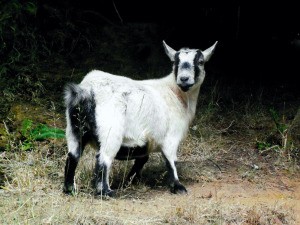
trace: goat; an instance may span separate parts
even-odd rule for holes
[[[93,70],[86,75],[80,84],[67,84],[65,91],[66,117],[67,124],[66,132],[68,152],[65,169],[64,193],[71,193],[75,191],[74,176],[79,159],[86,145],[91,144],[97,149],[95,170],[94,174],[95,190],[97,195],[113,196],[114,192],[109,186],[109,175],[112,163],[114,159],[122,160],[135,159],[134,165],[128,175],[128,179],[140,178],[142,168],[149,158],[149,153],[156,151],[161,151],[169,171],[171,192],[182,194],[187,193],[186,189],[179,181],[175,163],[177,159],[177,151],[180,144],[187,134],[189,126],[195,114],[198,95],[205,76],[204,64],[209,60],[214,51],[217,41],[209,48],[204,51],[196,49],[183,48],[176,52],[163,41],[165,52],[173,63],[172,72],[167,76],[159,79],[141,80],[135,80],[122,76],[114,75],[98,70]]]

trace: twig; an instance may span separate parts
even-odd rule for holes
[[[225,132],[233,125],[234,121],[235,120],[231,121],[230,125],[227,127],[223,129],[219,130],[219,133],[221,133]]]
[[[278,145],[274,145],[264,150],[260,151],[260,154],[262,154],[266,152],[275,148],[279,148],[279,146]]]
[[[17,210],[12,213],[17,213],[27,202],[33,198],[34,197],[31,197],[27,199]]]
[[[107,18],[101,14],[101,13],[90,10],[85,10],[84,13],[87,13],[92,14],[99,17],[109,24],[113,26],[119,26],[116,24],[112,21]]]
[[[120,15],[115,4],[114,0],[112,0],[113,5],[116,12],[121,22],[121,24],[123,24],[123,20]]]
[[[9,136],[9,133],[10,135],[9,130],[4,120],[3,119],[3,123],[6,131]]]
[[[212,160],[210,159],[206,159],[208,160],[214,164],[220,171],[221,173],[222,171],[219,165]]]

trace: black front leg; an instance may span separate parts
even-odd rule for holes
[[[175,162],[170,162],[165,156],[166,163],[166,167],[167,165],[169,175],[170,189],[172,193],[177,194],[187,194],[187,190],[186,189],[179,181],[177,177],[177,172],[175,164]]]

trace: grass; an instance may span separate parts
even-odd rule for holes
[[[117,199],[103,200],[94,197],[87,181],[90,175],[91,169],[89,158],[84,157],[78,169],[77,182],[80,190],[76,196],[66,196],[61,192],[63,175],[64,154],[58,154],[49,158],[46,152],[41,151],[37,153],[28,153],[14,154],[5,164],[10,166],[8,170],[12,180],[5,181],[5,186],[0,195],[0,212],[2,216],[0,220],[1,224],[275,224],[279,221],[283,224],[294,224],[292,209],[288,209],[279,204],[250,206],[239,203],[228,202],[228,199],[218,197],[215,193],[211,196],[202,196],[194,190],[187,196],[174,196],[158,183],[156,187],[150,187],[144,183],[123,191]],[[151,161],[148,167],[155,170],[155,163]],[[151,176],[151,174],[147,168],[144,175]],[[181,172],[187,175],[187,171],[181,168]],[[199,186],[203,183],[210,182],[202,180]],[[153,178],[146,178],[148,181]]]
[[[77,171],[76,181],[79,191],[75,196],[67,196],[62,193],[63,169],[65,158],[65,148],[64,143],[49,143],[48,147],[40,146],[39,151],[31,152],[9,153],[5,156],[1,155],[1,162],[5,165],[6,173],[10,175],[0,193],[0,212],[2,216],[0,220],[0,224],[275,224],[280,221],[284,224],[293,224],[293,208],[288,209],[279,204],[253,206],[232,202],[215,194],[204,196],[191,188],[189,196],[176,196],[169,193],[165,185],[164,177],[160,176],[165,169],[159,155],[154,155],[144,171],[145,182],[121,191],[117,199],[103,200],[94,197],[89,183],[94,162],[91,149],[84,155]],[[206,164],[203,175],[198,178],[200,166],[194,164],[198,161],[193,157],[189,159],[195,162],[189,164],[188,168],[179,164],[179,169],[182,176],[186,176],[183,182],[194,183],[193,187],[200,186],[218,179],[213,177],[213,171],[220,172]],[[123,176],[124,169],[124,163],[115,162],[113,175],[118,178],[112,182],[117,186]],[[55,152],[49,155],[49,149],[55,145]],[[158,172],[153,176],[153,170]],[[149,183],[155,183],[151,187]],[[201,160],[206,161],[205,157]]]

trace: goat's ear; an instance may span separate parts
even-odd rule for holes
[[[171,61],[175,61],[175,57],[176,51],[170,47],[164,42],[166,41],[163,41],[163,45],[166,53],[170,59]]]
[[[202,52],[202,53],[204,57],[204,61],[207,62],[210,58],[214,52],[216,46],[218,42],[217,40],[212,46]]]

